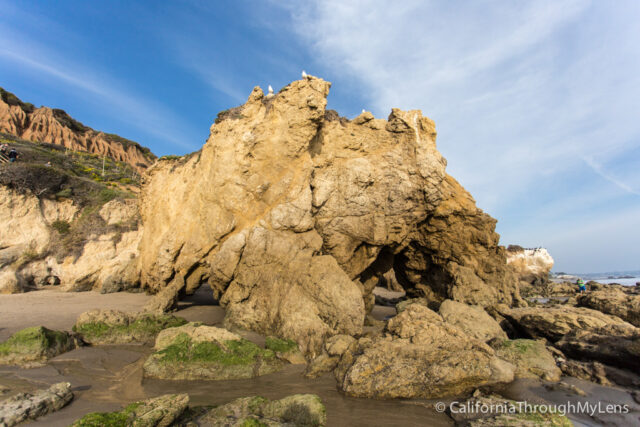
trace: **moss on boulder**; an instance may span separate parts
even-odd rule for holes
[[[272,350],[264,349],[249,341],[224,329],[193,323],[182,326],[163,330],[156,339],[155,352],[147,360],[144,365],[144,374],[148,377],[179,380],[188,379],[202,379],[221,380],[247,378],[251,378],[275,372],[281,369],[282,365]]]
[[[5,341],[0,344],[0,364],[27,364],[33,362],[43,362],[48,359],[75,348],[75,342],[68,333],[60,331],[51,330],[41,326],[36,326],[23,329],[15,333]]]
[[[292,364],[307,364],[306,360],[299,347],[296,341],[289,339],[284,339],[271,336],[267,336],[265,342],[265,348],[274,352],[278,358]]]
[[[558,368],[552,355],[547,349],[544,342],[527,339],[518,339],[512,340],[507,339],[503,340],[497,340],[491,344],[496,351],[497,356],[511,363],[516,366],[515,374],[516,378],[534,378],[538,377],[550,381],[558,381],[561,376],[561,370]]]
[[[72,330],[79,334],[85,342],[95,345],[104,344],[123,344],[136,342],[145,343],[153,343],[159,332],[164,329],[183,325],[187,323],[186,319],[170,315],[162,314],[158,315],[149,313],[131,314],[114,310],[91,310],[80,315]]]
[[[154,398],[132,403],[120,411],[108,413],[101,413],[95,412],[86,415],[72,424],[72,427],[98,427],[107,426],[130,427],[145,427],[168,426],[173,424],[183,413],[187,408],[189,401],[189,396],[186,394],[169,394]]]
[[[295,426],[326,426],[326,410],[320,398],[312,394],[296,394],[277,400],[271,401],[259,396],[240,398],[209,411],[198,421],[203,425],[268,426],[290,425]]]

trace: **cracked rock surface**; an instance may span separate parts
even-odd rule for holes
[[[517,304],[520,299],[512,271],[507,268],[505,250],[499,246],[494,220],[477,208],[471,196],[445,171],[446,162],[435,147],[435,124],[419,111],[392,110],[388,120],[375,118],[367,112],[350,121],[325,108],[330,83],[313,76],[289,84],[273,97],[266,97],[257,86],[244,105],[219,114],[201,151],[182,158],[157,162],[146,176],[141,195],[141,211],[144,227],[139,257],[142,286],[163,296],[151,309],[167,310],[178,293],[191,293],[206,280],[227,312],[225,323],[298,341],[301,350],[311,357],[320,353],[326,336],[361,333],[366,314],[374,305],[373,289],[380,279],[395,276],[399,285],[411,296],[426,298],[437,305],[447,298],[484,307],[498,303]]]

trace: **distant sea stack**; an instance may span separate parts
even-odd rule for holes
[[[521,281],[531,284],[540,284],[545,283],[548,279],[549,274],[554,264],[554,260],[545,248],[523,248],[517,245],[510,245],[507,249],[507,262],[511,268],[515,271]]]
[[[156,160],[156,156],[147,148],[135,142],[116,135],[97,131],[75,120],[62,110],[45,107],[35,108],[32,104],[21,101],[18,97],[0,87],[0,131],[31,141],[44,142],[60,145],[70,149],[108,156],[116,160],[128,163],[140,172],[146,169]]]

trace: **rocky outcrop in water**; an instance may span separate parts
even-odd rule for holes
[[[464,401],[451,403],[449,412],[454,421],[456,426],[465,427],[515,426],[520,427],[570,427],[574,425],[568,417],[557,412],[537,410],[531,403],[527,402],[510,400],[497,395],[484,395],[475,392],[474,395]]]
[[[195,380],[199,379],[220,380],[251,378],[275,372],[282,368],[282,364],[272,350],[263,349],[233,333],[225,329],[191,323],[178,327],[165,329],[158,334],[153,353],[144,364],[144,373],[146,377],[177,380]]]
[[[310,394],[296,394],[277,400],[271,400],[258,396],[237,399],[229,403],[210,410],[205,414],[196,419],[200,425],[216,426],[220,427],[229,426],[316,426],[320,427],[326,425],[326,410],[321,400],[318,396]]]
[[[342,356],[334,373],[338,381],[338,387],[351,396],[374,398],[431,398],[461,395],[482,386],[511,382],[514,378],[515,366],[496,357],[494,350],[484,343],[468,336],[460,329],[443,321],[442,316],[419,304],[412,304],[400,314],[388,322],[386,335],[371,338],[365,337],[352,344]]]
[[[33,420],[61,409],[71,401],[74,397],[72,392],[70,383],[62,382],[53,385],[47,389],[38,391],[32,394],[28,393],[21,393],[0,402],[0,425],[10,427],[28,420]]]
[[[167,314],[157,315],[147,313],[131,314],[115,310],[91,310],[80,315],[73,327],[73,331],[81,337],[84,342],[94,345],[113,344],[142,343],[153,344],[158,333],[163,329],[181,326],[187,323],[185,319]]]
[[[5,341],[0,344],[0,364],[19,365],[27,366],[40,364],[45,361],[60,354],[75,348],[75,341],[67,332],[51,330],[41,326],[39,327],[31,327],[23,329],[13,334]]]
[[[46,142],[63,146],[72,150],[85,151],[96,154],[104,155],[129,164],[139,171],[143,171],[153,163],[156,158],[150,150],[133,141],[128,140],[117,135],[96,131],[75,120],[62,110],[45,107],[36,108],[32,105],[23,102],[14,95],[0,88],[0,131],[31,141]]]
[[[337,334],[355,335],[361,331],[366,312],[373,308],[373,288],[392,270],[399,284],[411,295],[425,297],[437,304],[448,298],[485,307],[500,302],[510,305],[521,302],[512,271],[507,268],[505,250],[499,246],[494,220],[477,208],[471,196],[445,172],[445,161],[435,148],[435,124],[418,111],[393,110],[387,120],[377,119],[367,112],[350,121],[325,108],[330,84],[321,79],[310,77],[292,83],[273,96],[265,96],[260,88],[254,89],[245,105],[222,113],[211,128],[210,138],[200,152],[177,160],[157,162],[150,170],[142,190],[141,211],[145,229],[140,246],[141,281],[146,288],[163,295],[156,309],[168,308],[179,292],[191,292],[206,280],[227,310],[226,323],[299,341],[302,350],[312,356],[321,352],[325,337]]]
[[[168,394],[138,402],[132,403],[120,411],[108,413],[90,413],[73,423],[71,427],[100,426],[155,427],[165,427],[172,426],[188,408],[189,398],[188,394]]]

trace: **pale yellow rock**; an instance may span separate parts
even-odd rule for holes
[[[71,291],[96,289],[106,292],[111,292],[136,286],[139,282],[138,257],[138,247],[142,234],[142,228],[120,233],[93,234],[84,242],[81,255],[60,260],[52,256],[44,257],[53,238],[52,233],[58,233],[50,226],[56,221],[74,222],[78,215],[78,207],[70,200],[41,199],[29,193],[20,193],[0,185],[0,219],[4,225],[0,230],[0,246],[4,248],[0,252],[0,274],[5,278],[0,285],[2,292],[21,292],[26,283],[38,286],[55,282],[60,284],[60,289]],[[138,219],[138,210],[135,201],[114,201],[103,205],[99,213],[104,217],[106,222],[117,223],[127,223]]]
[[[360,339],[356,345],[350,347],[340,360],[339,364],[334,372],[339,386],[347,395],[372,398],[434,398],[461,395],[481,386],[513,381],[515,368],[512,364],[498,358],[492,349],[482,342],[468,336],[458,328],[443,321],[440,315],[419,304],[412,304],[387,324],[389,335],[377,337]]]
[[[445,300],[440,306],[439,313],[446,322],[458,327],[470,336],[485,342],[497,338],[506,339],[507,335],[502,329],[496,320],[489,315],[481,306],[473,306],[451,300]]]
[[[379,280],[389,281],[396,291],[406,290],[413,297],[426,297],[438,304],[446,298],[484,306],[519,301],[519,294],[495,230],[495,221],[476,207],[470,195],[445,172],[446,161],[437,150],[435,124],[418,110],[404,111],[393,109],[388,120],[376,119],[368,112],[351,121],[325,110],[330,83],[311,76],[290,84],[267,99],[260,88],[254,88],[245,104],[219,114],[201,151],[182,158],[157,162],[144,178],[140,204],[144,231],[140,245],[139,262],[142,286],[160,294],[152,309],[168,309],[178,292],[192,293],[201,282],[207,281],[227,312],[225,322],[262,333],[296,340],[307,357],[319,355],[326,337],[337,334],[355,335],[361,331],[366,313],[373,308],[373,290]]]
[[[103,205],[99,212],[100,215],[108,225],[121,224],[125,223],[137,217],[139,211],[137,205],[137,200],[133,199],[122,200],[114,199]]]

